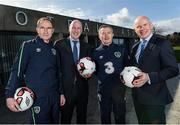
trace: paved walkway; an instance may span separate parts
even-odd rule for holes
[[[167,106],[166,111],[167,120],[167,124],[180,124],[180,75],[172,79],[168,80],[168,87],[171,93],[174,98],[174,102],[171,104]],[[8,110],[5,105],[5,101],[3,93],[2,86],[0,86],[0,124],[13,124],[18,123],[20,124],[27,123],[27,119],[26,112],[16,113],[14,113]],[[87,117],[88,115],[87,122],[90,124],[96,124],[100,123],[99,110],[96,93],[96,86],[95,79],[92,79],[89,84],[90,86],[90,91],[88,108],[88,112]],[[127,93],[127,108],[126,119],[127,123],[131,124],[135,123],[134,124],[138,123],[137,120],[132,101],[131,94],[131,89],[128,89]],[[74,112],[73,123],[75,123],[75,118],[76,114]],[[180,66],[179,64],[179,68],[180,70]]]

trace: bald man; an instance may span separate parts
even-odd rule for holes
[[[169,92],[166,84],[166,80],[167,80],[178,75],[178,68],[171,44],[168,40],[165,39],[161,36],[159,36],[153,33],[153,25],[148,17],[144,16],[140,16],[135,19],[134,24],[134,29],[136,33],[139,37],[139,42],[133,46],[131,56],[131,61],[132,65],[139,67],[142,71],[143,72],[139,74],[139,79],[135,80],[133,83],[135,87],[133,88],[132,93],[136,113],[138,118],[138,122],[141,124],[164,124],[166,123],[165,112],[165,105],[166,105],[172,102],[173,100]]]
[[[62,108],[62,112],[61,123],[66,124],[70,124],[71,122],[72,117],[74,108],[76,107],[77,120],[77,124],[86,124],[87,107],[88,101],[88,95],[89,91],[88,86],[88,79],[84,77],[80,76],[77,70],[77,66],[76,65],[78,60],[84,57],[90,56],[91,51],[91,47],[86,43],[80,40],[80,37],[83,30],[82,27],[82,23],[78,20],[73,20],[69,26],[69,36],[68,38],[56,41],[55,47],[59,53],[60,57],[60,62],[62,69],[61,74],[62,72],[62,82],[64,89],[64,95],[66,99],[66,103],[65,104]]]

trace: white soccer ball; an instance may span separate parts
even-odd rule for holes
[[[94,70],[95,72],[96,65],[95,67],[95,62],[93,61],[92,60],[90,57],[85,57],[81,59],[78,61],[77,68],[78,72],[79,70],[80,75],[84,76],[82,75],[88,75],[93,74]]]
[[[134,86],[133,83],[134,80],[138,78],[139,77],[137,77],[140,72],[141,74],[141,70],[139,68],[132,66],[128,66],[130,67],[125,67],[121,73],[120,72],[120,76],[125,83],[125,85],[131,88],[135,87]]]
[[[34,99],[34,93],[31,91],[33,90],[31,90],[27,87],[21,87],[19,88],[15,91],[14,98],[18,104],[19,105],[18,110],[20,111],[24,111],[28,109],[33,105]]]

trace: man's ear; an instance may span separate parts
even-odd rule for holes
[[[52,31],[52,35],[54,33],[55,29],[53,27]]]
[[[39,33],[38,27],[36,27],[36,32]]]

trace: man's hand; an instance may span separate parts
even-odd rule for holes
[[[123,78],[124,77],[120,75],[120,79],[123,84],[125,84],[125,82]]]
[[[149,78],[147,73],[142,72],[138,74],[138,79],[134,80],[133,83],[134,87],[139,87],[143,86],[147,81],[148,83]]]
[[[9,109],[14,112],[21,112],[18,110],[19,106],[17,102],[16,102],[14,98],[7,98],[6,100],[6,104]]]
[[[81,75],[85,78],[89,78],[93,75],[92,74],[89,74],[85,75]]]
[[[60,97],[60,106],[64,106],[66,101],[65,97],[66,96],[62,95]]]

